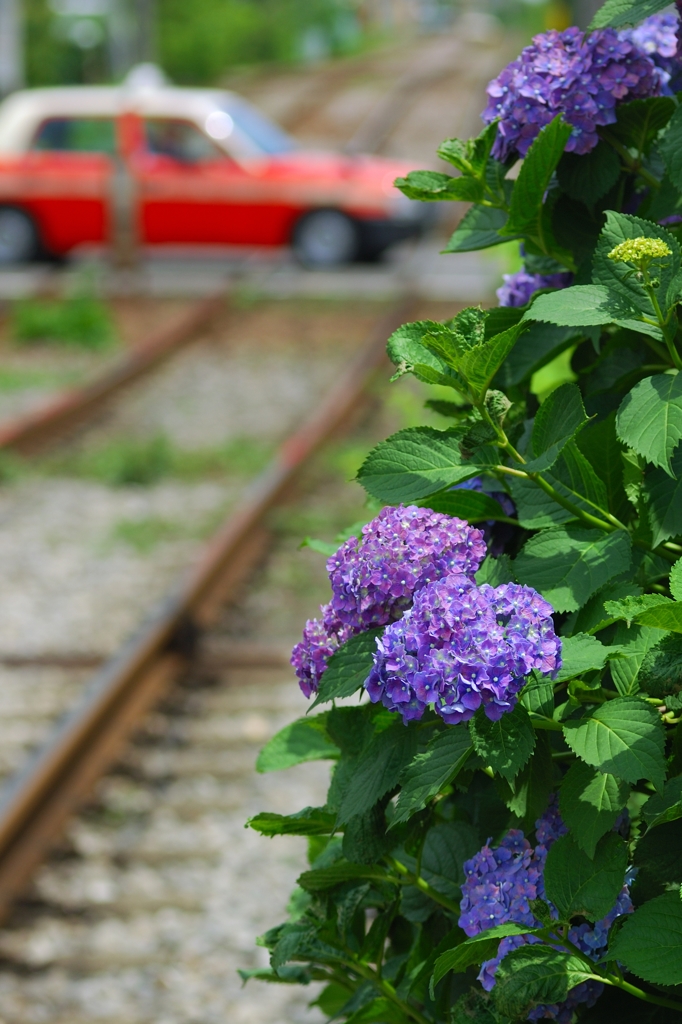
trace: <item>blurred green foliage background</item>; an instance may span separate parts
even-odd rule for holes
[[[562,28],[572,23],[587,24],[588,9],[598,5],[590,0],[23,0],[26,81],[29,86],[117,81],[127,68],[143,59],[154,59],[172,80],[180,84],[199,85],[218,83],[223,75],[236,67],[317,60],[352,53],[407,33],[445,29],[462,10],[488,13],[507,27],[515,26],[526,37],[550,27]]]

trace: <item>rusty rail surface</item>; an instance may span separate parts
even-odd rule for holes
[[[178,316],[173,324],[160,330],[145,343],[135,348],[119,362],[90,383],[80,388],[64,392],[47,404],[23,415],[0,427],[0,449],[9,450],[24,455],[31,455],[59,440],[91,418],[111,396],[146,373],[187,343],[225,307],[225,296],[221,294],[195,303],[184,315]]]
[[[244,498],[207,545],[201,558],[175,589],[156,608],[138,632],[93,677],[75,707],[59,722],[44,745],[6,785],[0,796],[0,921],[5,920],[13,904],[67,821],[87,797],[97,779],[111,767],[133,729],[169,685],[190,664],[201,634],[218,616],[220,609],[264,553],[268,538],[265,515],[284,498],[307,461],[345,424],[366,398],[366,387],[385,361],[385,338],[409,316],[412,300],[406,299],[381,318],[362,350],[312,416],[281,447],[268,467],[247,489]]]

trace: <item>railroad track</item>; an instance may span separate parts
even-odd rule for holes
[[[0,795],[0,919],[5,921],[13,905],[77,808],[86,800],[97,780],[114,764],[137,725],[192,662],[203,634],[219,618],[221,610],[261,559],[268,543],[266,515],[283,502],[311,458],[334,434],[348,425],[354,412],[365,402],[367,385],[383,363],[386,336],[408,316],[412,300],[405,300],[381,317],[366,344],[311,417],[285,441],[266,470],[252,482],[240,504],[208,544],[200,560],[151,615],[139,632],[96,673],[71,711]],[[282,667],[282,651],[236,646],[221,662],[233,666]],[[203,670],[220,670],[221,660],[203,660]]]
[[[125,388],[137,381],[194,340],[226,306],[226,295],[220,294],[196,302],[172,324],[155,333],[124,356],[114,365],[85,385],[59,394],[50,401],[27,413],[0,424],[0,450],[10,451],[24,456],[33,456],[60,441],[102,412],[105,405]]]

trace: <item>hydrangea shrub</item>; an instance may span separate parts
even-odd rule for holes
[[[486,1024],[552,1020],[565,1024],[682,1023],[682,340],[678,310],[682,299],[682,138],[680,14],[657,0],[607,0],[589,32],[544,33],[490,83],[482,133],[474,140],[446,139],[438,153],[457,173],[416,171],[396,183],[413,200],[470,202],[445,251],[462,253],[518,239],[524,269],[506,277],[494,309],[469,308],[446,321],[406,323],[387,342],[397,382],[405,373],[452,390],[452,401],[430,403],[444,418],[441,430],[426,426],[400,431],[374,448],[358,473],[375,518],[329,556],[330,600],[307,626],[291,657],[308,711],[271,740],[258,759],[261,772],[319,759],[332,762],[327,804],[286,816],[263,812],[248,823],[263,834],[307,836],[309,862],[291,899],[289,919],[263,936],[271,967],[243,974],[285,984],[325,983],[314,1003],[326,1018],[354,1024]],[[568,352],[571,372],[539,401],[533,375]]]

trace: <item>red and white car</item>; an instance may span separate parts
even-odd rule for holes
[[[181,88],[153,82],[142,86],[44,88],[15,93],[0,106],[0,264],[40,257],[61,257],[81,246],[112,246],[124,254],[138,247],[217,246],[230,245],[276,247],[291,244],[303,264],[328,267],[360,258],[374,258],[394,242],[420,233],[427,220],[427,208],[400,195],[392,181],[412,168],[407,163],[371,156],[350,156],[301,150],[289,136],[245,100],[227,91]]]

